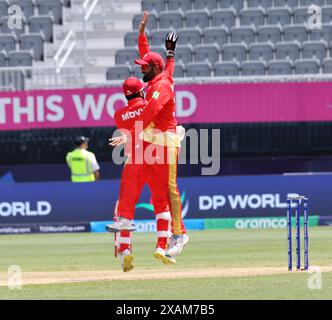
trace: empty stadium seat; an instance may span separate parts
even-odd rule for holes
[[[38,10],[40,15],[52,15],[54,19],[54,23],[57,24],[62,24],[63,9],[61,4],[61,0],[39,0],[38,5]]]
[[[134,64],[136,65],[132,65],[131,71],[132,69],[132,76],[137,78],[140,79],[143,77],[142,71],[141,70],[141,66]]]
[[[146,30],[158,29],[158,22],[157,17],[155,12],[149,12],[148,22],[146,26]],[[133,18],[133,30],[138,30],[139,27],[143,16],[140,12],[140,14],[135,14]]]
[[[10,51],[8,55],[8,66],[12,67],[21,66],[32,66],[33,62],[33,57],[30,51]]]
[[[281,7],[275,8],[274,7],[272,8],[267,9],[266,13],[267,15],[267,24],[278,24],[283,25],[290,24],[291,22],[291,11],[289,8],[285,7]]]
[[[109,80],[124,80],[131,76],[131,70],[129,66],[127,65],[116,65],[118,66],[109,67],[107,70],[106,79]]]
[[[177,30],[178,29],[183,27],[183,14],[179,11],[163,11],[165,12],[161,12],[159,16],[159,26],[161,29],[166,28],[172,28]]]
[[[294,25],[285,25],[284,28],[284,40],[287,41],[297,41],[300,43],[307,41],[308,36],[307,35],[307,28],[302,24],[303,25],[295,24],[297,25],[292,24]]]
[[[274,0],[274,6],[278,7],[282,7],[287,5],[288,7],[293,8],[298,5],[298,0]]]
[[[281,41],[281,37],[282,31],[280,26],[276,25],[272,26],[259,26],[257,29],[257,38],[258,42],[270,42],[274,43],[279,42]]]
[[[5,91],[11,90],[9,91],[21,91],[25,89],[25,80],[24,73],[20,70],[14,70],[4,73],[1,72],[1,69],[0,72],[0,89],[1,87],[5,87],[9,88]]]
[[[8,53],[10,51],[12,51],[16,49],[16,45],[17,37],[13,34],[10,34],[6,35],[0,35],[0,51],[4,50],[5,51]]]
[[[216,63],[219,59],[219,53],[220,49],[218,45],[214,44],[209,45],[203,44],[205,45],[199,45],[195,46],[195,61],[200,62],[212,63],[212,64]]]
[[[220,0],[220,7],[223,8],[234,8],[238,13],[243,7],[243,0]]]
[[[223,45],[227,43],[228,43],[228,29],[224,27],[210,27],[204,29],[204,43],[209,44],[215,43],[219,45]]]
[[[331,73],[332,75],[332,58],[326,58],[328,59],[324,59],[323,68],[323,73]]]
[[[138,49],[134,48],[123,48],[125,49],[120,49],[116,51],[115,60],[115,62],[117,65],[122,64],[128,64],[130,65],[134,63],[134,60],[139,58]]]
[[[319,73],[319,66],[320,64],[318,60],[314,59],[301,59],[303,60],[299,60],[295,61],[294,65],[295,67],[295,74],[315,74]]]
[[[138,42],[138,33],[137,31],[133,31],[131,32],[127,32],[125,35],[124,39],[125,47],[136,47]],[[149,33],[150,32],[146,31],[146,36],[149,37]]]
[[[198,27],[203,29],[204,28],[209,27],[209,12],[206,10],[191,10],[186,13],[186,27],[189,28],[193,28]]]
[[[246,44],[226,44],[222,47],[221,52],[222,50],[222,61],[236,61],[241,62],[245,60],[246,60],[246,54],[248,49]]]
[[[281,60],[281,59],[286,60],[294,60],[292,61],[299,59],[300,55],[300,46],[298,43],[290,42],[280,42],[275,44],[277,45],[275,46],[276,50],[276,59]]]
[[[321,40],[323,40],[327,42],[328,44],[331,43],[332,39],[332,25],[327,24],[323,24],[321,29],[314,29],[310,31],[310,39],[314,41]]]
[[[7,66],[7,55],[5,51],[0,51],[0,67],[4,67]]]
[[[246,62],[242,62],[241,67],[243,77],[244,76],[261,76],[265,75],[266,64],[262,61],[244,61]]]
[[[325,23],[331,23],[332,19],[332,5],[328,5],[330,6],[326,6],[322,8],[322,22]]]
[[[218,3],[217,0],[192,0],[193,4],[193,9],[202,9],[206,8],[210,10],[214,9],[218,7]]]
[[[22,11],[22,13],[25,17],[27,20],[32,16],[34,15],[34,4],[32,0],[9,0],[9,6],[16,5],[20,7]]]
[[[209,77],[210,75],[211,69],[211,65],[208,63],[200,63],[194,62],[196,63],[191,63],[187,64],[187,77]]]
[[[254,43],[249,46],[249,59],[252,60],[260,61],[260,60],[264,61],[268,61],[273,60],[273,45],[270,43]]]
[[[327,43],[324,41],[306,41],[308,42],[304,42],[302,48],[303,52],[302,54],[304,59],[313,58],[315,58],[322,62],[325,57],[326,57],[327,51]]]
[[[235,25],[235,21],[236,13],[234,9],[213,9],[211,13],[211,26],[221,27],[222,26],[229,28],[233,27]]]
[[[240,65],[238,62],[234,61],[235,62],[219,62],[215,64],[214,69],[214,75],[217,76],[237,76],[239,75]]]
[[[185,64],[190,63],[192,62],[193,50],[191,46],[189,45],[178,45],[176,49],[175,60],[177,62]]]
[[[256,26],[264,25],[264,22],[265,10],[261,8],[251,8],[247,9],[242,9],[240,13],[240,17],[241,25],[252,25],[258,27]]]
[[[159,54],[164,58],[162,59],[166,59],[166,50],[165,46],[161,45],[156,45],[158,46],[150,46],[150,50],[153,52],[155,52]]]
[[[326,0],[299,0],[299,5],[302,6],[307,6],[307,7],[311,5],[312,4],[318,5],[319,6],[323,6],[325,1]]]
[[[152,30],[151,33],[151,44],[154,45],[160,45],[164,43],[165,41],[166,36],[170,30],[171,29],[158,29],[156,30]]]
[[[292,74],[292,63],[291,61],[279,60],[276,60],[268,62],[268,66],[267,67],[269,76],[270,75],[288,75]]]
[[[64,6],[68,8],[71,8],[71,0],[62,0]]]
[[[254,42],[255,42],[255,31],[254,27],[246,26],[241,26],[237,27],[232,27],[231,30],[230,34],[231,36],[231,42],[234,43],[244,43],[248,45]]]
[[[143,0],[142,3],[142,12],[147,11],[151,12],[152,11],[156,12],[157,13],[165,10],[166,9],[165,5],[165,1],[163,0]]]
[[[268,9],[266,8],[272,7],[272,0],[247,0],[248,5],[249,9],[250,7],[257,8],[262,7],[260,8]]]
[[[168,10],[177,10],[179,9],[183,11],[186,11],[191,9],[191,0],[167,0],[168,2]]]
[[[39,34],[34,34],[30,33],[32,34],[22,34],[19,39],[20,45],[20,49],[23,50],[31,50],[33,53],[34,60],[44,60],[44,42],[43,35]]]
[[[179,45],[187,45],[185,44],[197,45],[201,44],[201,30],[198,28],[186,28],[182,29],[179,29],[178,32],[179,37],[178,42]]]
[[[26,19],[24,18],[21,19],[20,24],[22,25],[16,25],[12,27],[9,25],[8,21],[9,17],[7,16],[5,16],[0,19],[0,25],[1,33],[5,33],[3,34],[9,33],[7,34],[12,33],[19,37],[20,34],[24,34],[25,33],[26,25]]]
[[[312,15],[308,13],[308,7],[297,7],[293,9],[294,21],[294,23],[298,24],[302,24],[307,23],[309,18]]]
[[[35,33],[42,32],[43,35],[46,42],[53,42],[53,17],[51,16],[34,16],[36,17],[31,17],[29,21],[30,29],[30,33]]]
[[[179,63],[175,64],[174,72],[173,74],[173,78],[181,78],[185,77],[185,68],[183,64]]]
[[[7,0],[0,0],[0,17],[7,16],[8,14],[8,4]]]

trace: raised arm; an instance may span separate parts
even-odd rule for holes
[[[139,27],[138,46],[138,47],[140,58],[144,58],[142,57],[147,53],[151,51],[149,45],[148,40],[145,33],[145,27],[148,21],[148,17],[149,13],[146,11],[144,11],[143,16],[141,23]]]
[[[175,63],[174,55],[175,53],[176,47],[176,43],[178,39],[178,35],[174,32],[169,32],[166,37],[165,40],[165,47],[167,52],[166,59],[165,71],[168,71],[171,77],[172,78],[173,78]]]

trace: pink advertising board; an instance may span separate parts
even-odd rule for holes
[[[178,123],[226,123],[249,122],[277,122],[310,121],[332,121],[332,82],[316,82],[314,83],[286,83],[232,84],[211,84],[175,85]],[[36,90],[36,91],[0,93],[0,130],[15,130],[39,128],[83,127],[114,126],[114,112],[125,105],[126,101],[119,88],[95,88],[60,90]]]

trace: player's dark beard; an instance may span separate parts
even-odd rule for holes
[[[148,82],[153,79],[154,75],[155,75],[153,69],[151,69],[147,72],[143,73],[143,80],[144,82]]]

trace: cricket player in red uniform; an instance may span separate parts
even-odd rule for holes
[[[144,171],[143,162],[139,162],[139,158],[143,157],[143,144],[136,144],[137,138],[126,144],[125,151],[127,160],[122,172],[119,196],[116,207],[116,216],[127,216],[134,217],[135,207],[146,181]],[[126,80],[123,85],[123,91],[128,101],[128,106],[117,111],[114,116],[117,128],[121,130],[132,130],[135,124],[146,105],[144,98],[144,86],[139,79],[132,77]],[[153,186],[149,186],[152,194],[152,201],[156,217],[157,241],[156,249],[158,252],[162,250],[166,252],[169,237],[171,236],[171,214],[166,200],[160,197],[153,191]],[[120,232],[116,237],[116,256],[119,256],[122,263],[123,269],[126,272],[133,269],[133,258],[131,247],[132,241],[131,232],[136,229],[134,224],[130,224],[127,229]],[[162,261],[166,264],[175,263],[175,259],[171,257],[165,257]],[[173,61],[165,68],[172,73],[174,64]],[[108,231],[112,231],[109,226],[105,226]],[[128,143],[132,143],[128,148]]]
[[[164,61],[160,55],[149,50],[148,42],[144,33],[140,32],[139,37],[139,50],[141,59],[134,61],[141,66],[144,81],[148,83],[148,89],[146,99],[148,103],[142,114],[144,149],[144,170],[147,181],[158,197],[168,202],[171,213],[172,219],[173,234],[167,251],[157,249],[155,253],[155,257],[163,261],[168,256],[175,256],[180,253],[184,245],[189,239],[185,232],[182,219],[182,209],[180,195],[177,186],[177,165],[180,143],[179,137],[176,131],[177,122],[175,118],[175,100],[172,77],[169,72],[163,71]],[[121,218],[112,226],[113,230],[119,231],[128,229],[132,223],[133,216],[121,214],[117,215]],[[176,45],[177,37],[176,33],[170,32],[166,37],[167,57],[174,57],[174,53]],[[125,142],[126,138],[121,138],[113,140],[113,146],[119,145]],[[145,11],[143,21],[147,19],[147,14]],[[147,155],[147,149],[152,153]],[[131,137],[136,136],[133,131]]]

